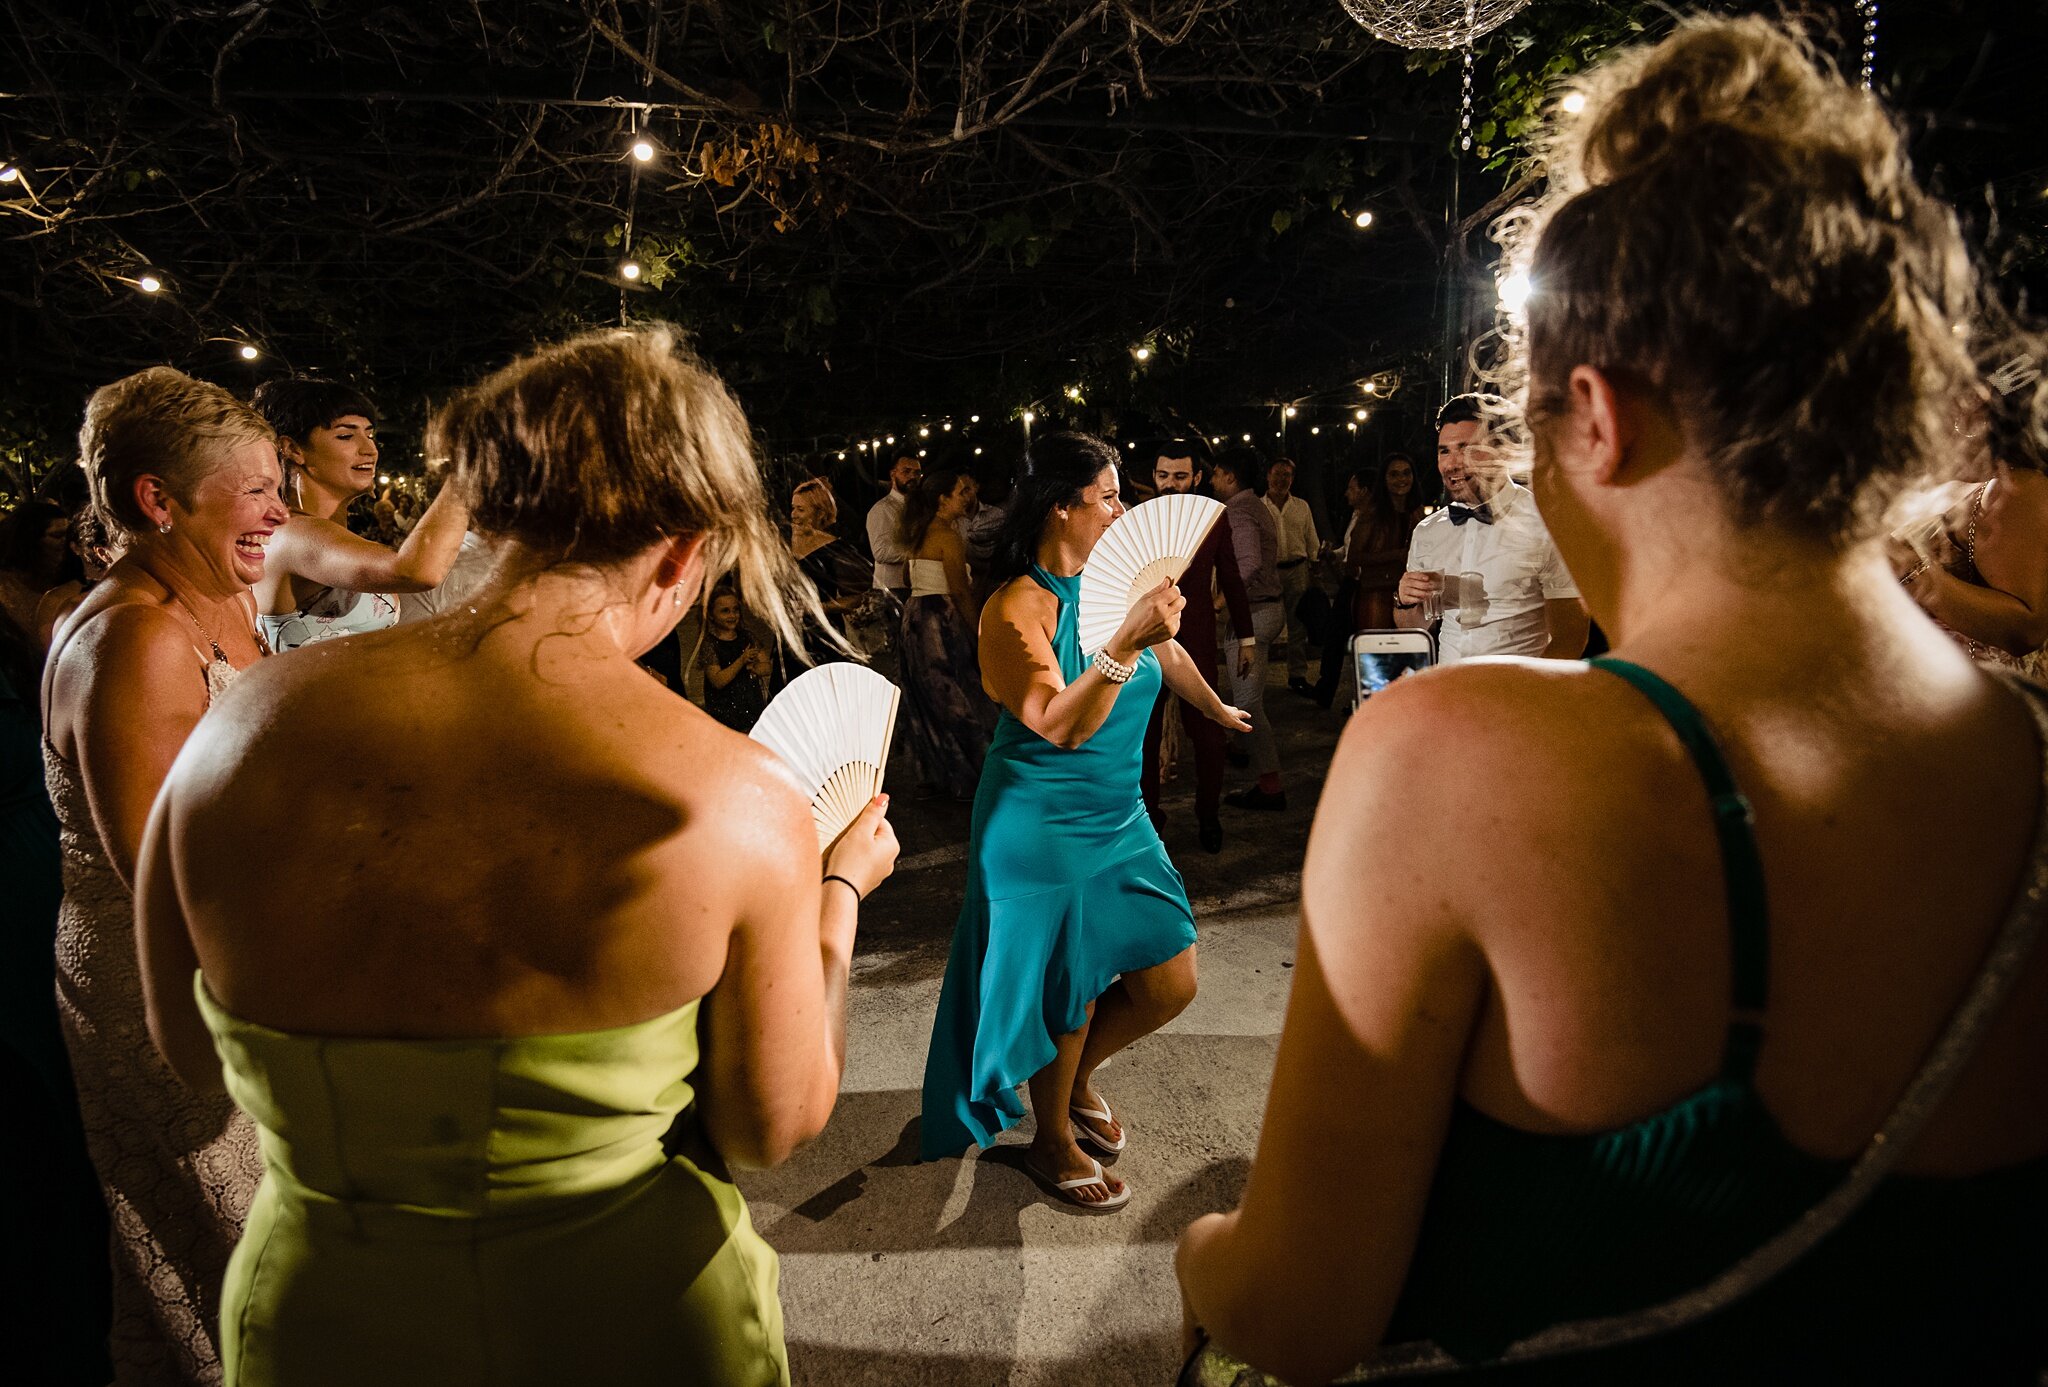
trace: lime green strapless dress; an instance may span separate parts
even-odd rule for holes
[[[195,977],[195,989],[235,1100],[259,1126],[266,1173],[226,1276],[221,1337],[227,1387],[511,1387],[515,1384],[787,1384],[776,1256],[753,1229],[743,1200],[699,1131],[688,1077],[697,1064],[696,1004],[641,1023],[602,1031],[505,1039],[434,1041],[327,1038],[281,1033],[228,1015]]]

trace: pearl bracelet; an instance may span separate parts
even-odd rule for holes
[[[1092,667],[1113,685],[1121,685],[1129,681],[1135,673],[1135,664],[1125,664],[1115,660],[1105,648],[1095,656]]]

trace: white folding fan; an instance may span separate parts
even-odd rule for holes
[[[781,755],[809,791],[821,851],[829,848],[880,791],[893,735],[900,695],[896,685],[866,666],[841,662],[816,666],[793,679],[768,705],[750,732],[751,737]]]
[[[1078,635],[1083,652],[1092,655],[1104,647],[1120,627],[1133,604],[1165,578],[1177,581],[1225,509],[1221,502],[1191,493],[1163,495],[1137,505],[1115,522],[1097,543],[1082,574],[1079,594]]]

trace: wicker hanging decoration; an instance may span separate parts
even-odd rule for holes
[[[1356,22],[1383,41],[1413,49],[1451,49],[1466,46],[1505,23],[1526,6],[1530,0],[1341,0],[1344,9]]]

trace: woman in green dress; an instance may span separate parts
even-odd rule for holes
[[[470,600],[430,619],[291,654],[220,702],[170,776],[141,858],[142,943],[152,1035],[188,1084],[226,1087],[260,1126],[267,1173],[226,1278],[221,1338],[229,1387],[379,1383],[618,1384],[675,1381],[769,1387],[787,1380],[774,1254],[754,1231],[727,1167],[773,1165],[821,1129],[836,1099],[856,903],[892,870],[895,842],[878,799],[820,867],[809,804],[774,755],[675,697],[634,663],[723,572],[792,645],[800,638],[789,594],[808,592],[770,521],[742,414],[721,383],[662,328],[590,334],[516,362],[446,408],[432,431],[496,563]]]
[[[1225,705],[1173,639],[1185,601],[1169,581],[1140,598],[1108,645],[1091,663],[1076,634],[1080,574],[1098,539],[1123,512],[1115,449],[1089,434],[1046,434],[1029,446],[993,562],[999,587],[981,615],[982,683],[1002,709],[974,800],[966,898],[956,929],[926,1068],[921,1146],[927,1160],[956,1154],[972,1141],[985,1146],[1024,1114],[1014,1089],[1028,1080],[1036,1124],[1026,1169],[1058,1199],[1103,1212],[1129,1202],[1129,1188],[1081,1150],[1077,1135],[1106,1155],[1123,1150],[1126,1134],[1091,1079],[1103,1060],[1170,1021],[1195,995],[1195,929],[1186,891],[1144,809],[1139,783],[1144,732],[1162,682],[1224,726],[1246,730],[1245,714]]]

